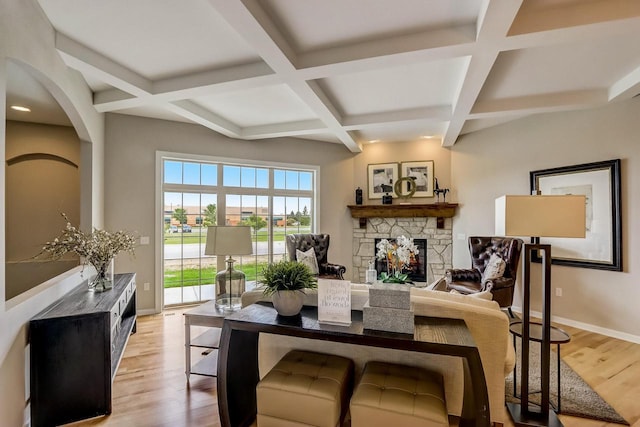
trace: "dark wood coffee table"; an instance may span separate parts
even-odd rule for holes
[[[557,407],[557,412],[561,412],[561,386],[560,363],[561,359],[560,354],[560,345],[569,342],[571,338],[570,334],[559,328],[552,326],[550,328],[550,344],[557,344],[557,394],[558,398]],[[530,341],[542,342],[542,324],[538,322],[530,322]],[[522,331],[523,321],[515,321],[510,324],[509,330],[513,335],[514,349],[516,344],[516,337],[522,338]],[[517,363],[517,358],[514,367],[513,383],[514,389],[514,397],[517,397],[516,375]]]
[[[367,346],[455,356],[463,359],[464,378],[463,407],[459,426],[490,427],[490,414],[487,387],[478,349],[464,320],[415,316],[415,335],[378,331],[364,330],[361,311],[352,310],[352,324],[348,326],[327,325],[317,322],[317,307],[303,307],[300,315],[292,317],[280,317],[270,303],[255,303],[225,318],[221,338],[218,363],[217,392],[221,426],[250,426],[256,415],[256,397],[255,388],[259,380],[258,365],[258,338],[260,333],[266,333]]]

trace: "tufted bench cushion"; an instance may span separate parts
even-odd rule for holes
[[[335,427],[341,423],[346,413],[353,385],[354,364],[351,360],[343,357],[306,351],[294,350],[285,355],[258,384],[256,389],[257,405],[257,422],[259,427],[277,426],[282,427],[304,426]]]
[[[362,377],[353,395],[350,405],[352,427],[398,426],[409,427],[449,427],[447,410],[445,401],[442,375],[420,368],[374,361],[366,364]]]

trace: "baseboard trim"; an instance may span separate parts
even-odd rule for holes
[[[138,316],[149,315],[158,314],[154,308],[150,308],[152,309],[143,309],[137,310],[137,314]]]
[[[552,315],[552,321],[560,324],[569,326],[596,333],[610,337],[638,344],[640,344],[640,336],[635,335],[586,323],[577,321],[570,319]],[[521,307],[512,306],[512,310],[521,315],[522,311]],[[542,312],[531,311],[531,315],[540,318],[542,317]]]

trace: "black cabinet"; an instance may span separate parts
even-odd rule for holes
[[[29,326],[31,394],[31,423],[33,427],[54,426],[109,413],[111,412],[111,396],[112,382],[130,334],[136,331],[136,296],[135,273],[115,275],[113,289],[100,293],[88,291],[87,282],[83,283],[31,319]]]

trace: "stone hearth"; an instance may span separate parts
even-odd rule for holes
[[[368,218],[366,228],[361,228],[359,219],[353,219],[353,267],[352,282],[364,283],[368,262],[375,259],[375,238],[395,238],[401,235],[414,238],[423,238],[427,240],[427,283],[431,283],[435,280],[444,276],[446,269],[452,268],[452,218],[444,218],[444,228],[437,228],[437,218],[433,217],[398,218],[391,217],[381,218]]]

